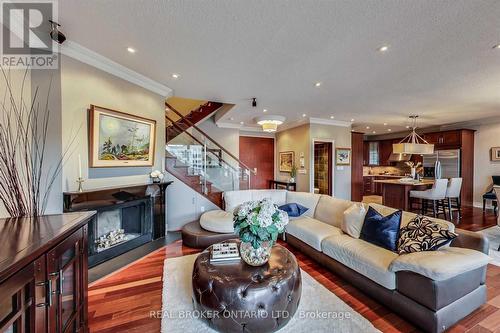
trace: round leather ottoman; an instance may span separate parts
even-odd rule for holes
[[[195,262],[192,276],[193,302],[195,309],[201,313],[199,317],[207,321],[210,327],[220,332],[252,332],[257,333],[274,332],[286,325],[296,312],[300,301],[302,285],[300,269],[294,255],[285,248],[279,245],[275,245],[268,263],[259,267],[254,267],[246,264],[243,260],[231,263],[210,263],[210,248],[199,255]]]

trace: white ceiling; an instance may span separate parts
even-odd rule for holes
[[[265,107],[269,114],[284,115],[289,123],[302,119],[303,112],[309,117],[349,121],[354,118],[354,128],[368,132],[376,130],[378,134],[403,130],[408,123],[407,116],[412,113],[420,114],[420,126],[439,125],[500,115],[500,49],[492,49],[493,45],[500,43],[500,0],[420,0],[416,1],[386,0],[315,1],[311,0],[216,0],[207,1],[65,0],[60,2],[59,20],[68,38],[173,89],[177,96],[220,101],[237,105],[221,121],[237,124],[243,121],[250,126]],[[258,108],[251,108],[250,97],[258,97]],[[386,53],[376,51],[381,45],[390,45]],[[129,46],[138,50],[134,55],[127,52]],[[174,81],[171,73],[178,73],[182,76]],[[316,81],[323,83],[319,88],[313,86]]]

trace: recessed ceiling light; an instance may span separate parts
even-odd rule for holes
[[[390,46],[384,45],[380,47],[377,49],[379,52],[384,52],[388,51],[389,47]]]
[[[320,87],[321,86],[321,82],[316,82],[315,85],[315,87]]]
[[[354,118],[349,121],[353,122],[355,121],[355,120]]]
[[[172,76],[172,78],[177,79],[181,76],[180,75],[175,73],[173,73]]]
[[[370,126],[366,126],[366,129],[370,129]]]
[[[240,125],[244,125],[244,122],[242,121],[241,120]]]
[[[500,44],[497,44],[492,47],[494,49],[500,49]]]
[[[263,109],[263,111],[264,113],[268,111],[267,109]]]
[[[407,124],[406,129],[409,129],[411,127],[408,125]]]
[[[389,124],[387,123],[383,123],[384,126],[387,126]]]
[[[302,117],[306,117],[306,116],[305,112],[303,115],[302,113]]]
[[[234,117],[230,117],[229,120],[233,121],[234,119]]]
[[[391,132],[393,130],[389,128],[388,131]]]
[[[129,53],[135,53],[136,51],[134,48],[130,47],[128,47],[127,50]]]
[[[330,119],[334,119],[335,118],[332,114],[332,116],[330,116]]]
[[[376,134],[376,131],[371,132],[374,134]]]

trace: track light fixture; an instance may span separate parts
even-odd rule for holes
[[[252,107],[257,107],[257,99],[256,98],[252,98]]]
[[[60,28],[60,24],[51,20],[48,21],[51,23],[52,29],[51,27],[50,35],[51,39],[60,44],[64,43],[65,39],[66,41],[66,36],[61,32],[58,29],[59,26]]]

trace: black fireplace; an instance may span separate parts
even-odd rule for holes
[[[89,246],[89,266],[92,267],[100,263],[117,256],[152,240],[152,221],[153,213],[151,197],[144,197],[144,198],[132,200],[117,204],[96,208],[97,212],[96,218],[89,225],[89,234],[88,238]]]
[[[165,236],[165,198],[166,188],[173,182],[169,181],[156,184],[140,184],[110,187],[86,190],[81,192],[64,192],[64,212],[88,210],[97,210],[96,220],[89,224],[89,266],[91,267],[122,254],[148,242]]]

